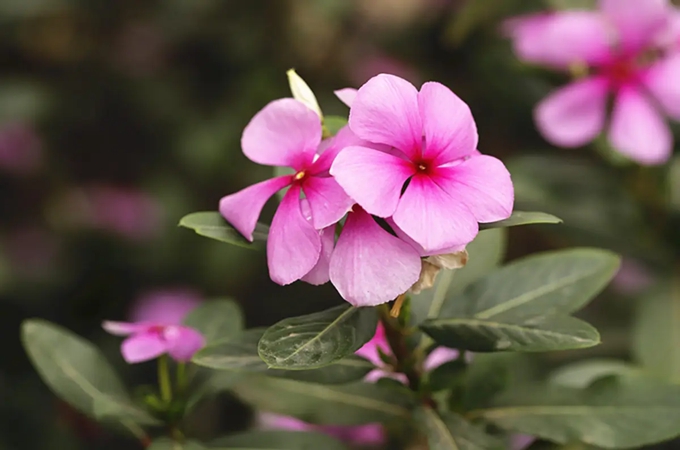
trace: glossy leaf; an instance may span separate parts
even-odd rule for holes
[[[235,450],[339,450],[345,449],[344,445],[335,439],[325,434],[318,432],[284,431],[283,430],[267,431],[260,430],[241,433],[217,439],[212,442],[210,448],[221,448]]]
[[[491,422],[502,428],[512,431],[534,435],[563,444],[579,441],[605,448],[635,448],[673,438],[680,434],[680,386],[653,383],[647,380],[625,377],[602,379],[586,389],[573,389],[561,387],[540,388],[536,387],[521,391],[516,389],[499,399],[496,407],[472,411],[467,416],[471,418],[480,418]]]
[[[203,335],[209,344],[220,340],[233,338],[239,335],[244,325],[244,318],[241,310],[237,303],[229,299],[220,299],[206,302],[190,312],[184,320],[184,324],[197,330]]]
[[[569,316],[540,316],[535,318],[519,319],[511,319],[500,321],[488,319],[466,318],[446,318],[427,321],[421,325],[422,329],[439,344],[454,348],[463,349],[475,352],[510,351],[533,352],[586,348],[599,344],[600,338],[597,330],[585,322]]]
[[[244,401],[261,410],[297,417],[311,423],[335,425],[357,425],[373,422],[384,422],[409,419],[411,409],[417,401],[411,392],[398,390],[376,384],[359,383],[337,386],[308,383],[278,378],[259,376],[245,379],[234,387],[234,393]]]
[[[424,407],[416,410],[414,416],[415,420],[422,432],[426,435],[429,450],[503,450],[502,443],[466,421],[461,417],[452,413],[439,414],[432,409]]]
[[[97,348],[90,342],[57,325],[38,319],[32,319],[24,322],[22,326],[22,341],[31,361],[41,377],[54,393],[80,411],[90,416],[103,421],[118,421],[124,424],[131,422],[143,425],[152,425],[160,423],[145,411],[133,404],[125,388],[112,367]]]
[[[247,248],[251,248],[255,245],[250,242],[235,229],[216,211],[205,211],[192,213],[185,216],[179,221],[179,226],[194,230],[197,234],[223,242]],[[253,234],[254,242],[265,241],[267,238],[269,227],[266,225],[258,223]]]
[[[489,223],[483,223],[479,225],[481,230],[487,229],[512,227],[515,226],[535,224],[555,224],[562,223],[562,219],[550,214],[541,212],[514,211],[510,217],[500,221]]]
[[[282,320],[268,329],[263,335],[258,347],[259,354],[269,367],[290,370],[301,370],[318,368],[331,364],[351,355],[374,336],[378,319],[375,308],[359,308],[342,305],[322,312]]]

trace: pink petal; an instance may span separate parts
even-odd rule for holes
[[[385,330],[382,323],[378,323],[374,337],[361,347],[355,354],[366,359],[375,365],[380,367],[384,365],[379,353],[379,350],[388,355],[392,353],[385,334]]]
[[[437,347],[428,355],[423,364],[423,369],[426,371],[431,371],[445,363],[456,359],[460,354],[458,350],[445,347]]]
[[[317,148],[321,141],[321,124],[318,115],[302,103],[291,98],[285,98],[271,102],[256,114],[244,130],[241,142],[244,154],[253,161],[261,164],[275,166],[289,166],[299,171],[312,161]]]
[[[364,147],[347,147],[337,157],[331,168],[331,173],[349,196],[371,214],[381,217],[388,217],[392,215],[396,208],[405,182],[415,171],[409,162],[390,154]]]
[[[423,123],[423,130],[425,138],[425,146],[423,157],[439,165],[464,157],[476,150],[478,141],[478,137],[476,125],[470,109],[467,104],[449,89],[440,83],[428,82],[423,85],[418,95],[419,110]]]
[[[353,102],[356,97],[358,91],[353,88],[345,88],[334,91],[334,93],[343,103],[349,107],[352,107]]]
[[[353,132],[359,137],[368,141],[398,148],[411,157],[416,156],[420,149],[422,138],[422,125],[418,107],[418,92],[414,86],[406,80],[392,75],[381,74],[372,78],[360,88],[350,110],[349,125]]]
[[[471,242],[478,233],[478,224],[472,212],[462,203],[460,199],[454,198],[427,176],[414,176],[401,199],[393,218],[398,227],[421,246],[426,253],[465,244]]]
[[[188,313],[200,305],[203,300],[199,293],[190,289],[178,288],[163,289],[151,291],[144,294],[137,299],[129,316],[134,322],[152,322],[164,325],[180,325]]]
[[[466,206],[478,222],[492,222],[508,218],[512,213],[514,201],[514,190],[510,174],[502,162],[496,158],[485,155],[471,157],[460,164],[450,167],[441,167],[437,169],[436,178],[433,176],[434,181],[452,197]]]
[[[671,10],[668,0],[600,0],[599,7],[605,16],[618,31],[619,45],[627,52],[639,51],[654,40],[656,36],[668,26]]]
[[[661,164],[668,160],[672,151],[672,134],[667,124],[661,114],[643,93],[638,91],[635,87],[627,86],[620,90],[615,100],[609,133],[609,138],[612,145],[618,151],[641,164],[650,165]]]
[[[546,13],[530,14],[513,18],[506,22],[504,28],[513,41],[514,51],[520,59],[531,63],[542,64],[564,69],[575,63],[597,64],[608,59],[611,53],[611,41],[606,21],[597,12],[583,11],[563,11],[555,13]]]
[[[535,119],[538,129],[549,142],[562,147],[578,147],[591,141],[601,132],[604,126],[606,114],[606,104],[608,89],[606,79],[599,77],[593,77],[572,83],[552,93],[541,102],[535,110]]]
[[[304,182],[302,189],[308,201],[311,212],[312,223],[315,229],[321,229],[337,223],[350,209],[354,202],[345,192],[333,177],[322,177],[310,176]]]
[[[429,256],[453,253],[459,252],[465,250],[466,245],[457,245],[450,247],[428,252],[419,244],[398,227],[398,225],[394,222],[393,218],[387,218],[386,221],[398,237],[408,243],[418,251],[421,257],[425,257]]]
[[[133,323],[126,322],[108,321],[104,321],[102,324],[103,329],[109,333],[115,335],[120,336],[124,336],[132,334],[144,332],[154,325],[147,322]]]
[[[267,254],[270,277],[275,282],[281,285],[286,285],[298,280],[312,270],[318,261],[321,250],[321,242],[319,234],[302,214],[300,204],[300,186],[293,185],[284,196],[273,218],[267,243]]]
[[[314,429],[313,425],[311,425],[296,418],[272,413],[263,412],[258,415],[257,421],[261,429],[277,430],[275,429],[294,431],[310,431]]]
[[[202,334],[195,329],[183,326],[168,326],[163,331],[163,337],[166,341],[169,355],[178,362],[186,362],[190,360],[196,352],[205,346],[206,341]]]
[[[680,80],[680,53],[676,53],[658,61],[641,76],[644,85],[654,97],[655,101],[659,103],[667,114],[676,120],[680,120],[680,83],[677,82]]]
[[[270,197],[280,190],[291,184],[293,176],[287,175],[268,180],[255,184],[233,194],[225,196],[220,200],[219,209],[222,216],[237,230],[250,241],[253,242],[253,233],[259,217],[264,206]]]
[[[357,207],[355,212],[350,213],[337,243],[330,262],[330,279],[342,297],[354,306],[374,306],[392,300],[409,289],[419,278],[421,262],[417,251],[409,245],[381,228],[369,214]]]
[[[162,338],[159,333],[153,332],[147,332],[133,335],[124,340],[121,345],[121,353],[126,362],[131,363],[138,363],[154,359],[165,353],[168,349],[167,343]]]
[[[319,231],[321,242],[321,253],[318,261],[312,270],[300,279],[303,281],[313,285],[320,285],[324,284],[330,280],[329,269],[330,259],[334,248],[335,240],[335,224]]]
[[[339,130],[337,134],[331,139],[329,144],[324,151],[320,153],[319,158],[313,163],[308,172],[313,175],[325,175],[330,169],[332,164],[339,153],[347,147],[354,146],[358,146],[372,148],[385,151],[391,148],[387,146],[369,143],[369,142],[359,138],[352,132],[348,125]]]

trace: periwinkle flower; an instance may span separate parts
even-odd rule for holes
[[[165,325],[181,325],[184,319],[190,312],[201,304],[203,300],[202,296],[197,292],[189,288],[177,287],[170,287],[152,290],[144,293],[137,298],[133,305],[129,315],[131,322],[146,322],[161,323]]]
[[[560,70],[578,69],[588,74],[551,94],[535,108],[535,119],[538,129],[550,143],[563,147],[578,147],[591,141],[607,127],[607,136],[612,148],[638,163],[651,165],[663,163],[669,158],[672,148],[672,135],[663,114],[680,121],[680,92],[677,81],[680,77],[680,55],[678,51],[680,28],[677,10],[666,0],[600,0],[598,11],[573,10],[536,14],[515,18],[507,22],[506,29],[513,40],[515,52],[521,60]],[[607,104],[609,96],[613,96],[613,109],[607,122]]]

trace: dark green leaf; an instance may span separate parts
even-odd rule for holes
[[[455,318],[428,320],[422,324],[421,328],[439,344],[454,348],[464,349],[475,352],[509,351],[536,352],[585,348],[599,344],[600,340],[597,330],[588,324],[578,319],[567,316],[540,316],[535,318],[525,319],[508,319],[502,322],[487,319],[465,318]]]
[[[235,229],[217,212],[209,211],[192,213],[185,216],[180,220],[179,226],[192,229],[198,234],[207,237],[223,242],[247,248],[253,248],[254,244],[250,242]],[[266,225],[258,223],[253,234],[254,241],[265,241],[267,238],[269,227]]]
[[[479,224],[481,230],[487,229],[512,227],[515,226],[535,224],[555,224],[562,223],[562,219],[547,213],[541,212],[536,212],[514,211],[509,218],[496,222]]]
[[[361,383],[337,386],[308,383],[285,379],[260,376],[252,376],[235,386],[234,391],[242,400],[261,410],[297,417],[311,423],[342,425],[357,425],[372,422],[382,422],[409,418],[411,408],[416,401],[412,393],[393,389],[380,385]]]
[[[332,116],[325,116],[323,121],[324,126],[332,136],[336,135],[340,129],[347,125],[348,119],[344,117],[330,115]]]
[[[209,301],[204,303],[189,313],[184,320],[184,324],[197,330],[205,337],[208,344],[221,340],[228,339],[238,336],[243,328],[244,322],[244,317],[238,304],[232,300],[228,299],[218,299]]]
[[[503,449],[502,443],[471,424],[458,415],[450,413],[439,414],[431,408],[418,408],[415,412],[414,417],[420,428],[427,437],[428,443],[429,450],[482,450]]]
[[[154,441],[146,450],[206,450],[207,448],[198,442],[194,441],[187,441],[182,443],[176,442],[170,439],[166,438],[160,438]],[[211,450],[220,450],[217,448],[211,448]]]
[[[246,432],[218,439],[212,442],[210,447],[211,449],[216,447],[233,450],[342,450],[345,448],[341,443],[327,435],[319,432],[311,432],[289,431],[275,430],[277,431],[256,431]]]
[[[455,360],[446,362],[437,367],[428,374],[428,385],[430,390],[434,392],[441,390],[448,389],[462,381],[466,372],[466,363],[463,358],[460,358]]]
[[[613,359],[591,359],[577,362],[560,368],[552,372],[549,379],[550,383],[566,387],[575,388],[586,388],[594,382],[601,378],[614,375],[633,376],[642,375],[641,369],[635,367],[624,361]]]
[[[471,418],[482,418],[508,430],[534,435],[563,444],[579,441],[605,448],[635,448],[673,438],[680,434],[680,386],[656,384],[638,377],[604,378],[586,389],[573,389],[555,386],[543,389],[535,386],[525,390],[516,389],[499,399],[496,407],[472,411],[467,415]]]
[[[61,398],[83,413],[103,421],[118,421],[124,424],[131,422],[143,425],[153,425],[159,422],[133,403],[113,368],[96,347],[86,340],[57,325],[38,319],[31,319],[24,322],[22,326],[22,341],[31,361],[46,384]]]
[[[463,407],[467,410],[487,406],[494,397],[505,389],[511,383],[511,364],[516,354],[504,353],[506,354],[479,354],[475,356],[466,372],[465,388],[462,400]]]
[[[321,312],[282,320],[268,329],[259,342],[258,351],[261,357],[269,367],[290,370],[298,370],[318,368],[331,364],[351,355],[373,337],[377,326],[378,317],[375,308],[359,308],[343,305]]]

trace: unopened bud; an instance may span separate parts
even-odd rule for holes
[[[289,69],[287,72],[288,79],[293,98],[301,102],[316,113],[323,120],[323,116],[320,107],[313,92],[306,82],[296,73],[294,69]]]

